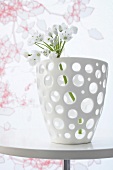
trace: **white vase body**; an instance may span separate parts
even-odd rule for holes
[[[108,64],[105,62],[100,60],[87,58],[67,57],[68,58],[62,57],[63,58],[58,58],[51,60],[46,60],[38,63],[37,68],[37,84],[39,91],[39,97],[42,111],[49,133],[51,137],[51,141],[55,143],[70,144],[74,144],[89,143],[92,139],[100,117],[103,109],[104,102],[106,90],[106,86],[108,73]]]

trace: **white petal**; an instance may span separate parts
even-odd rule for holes
[[[102,34],[95,28],[91,28],[93,29],[88,30],[88,33],[90,37],[95,39],[98,40],[102,40],[103,38]]]
[[[62,23],[61,26],[63,30],[65,30],[69,27],[64,23]]]
[[[50,60],[51,59],[57,58],[58,54],[55,52],[51,52],[49,56]]]
[[[28,59],[29,64],[32,66],[36,65],[38,61],[39,60],[34,60],[34,56],[32,59],[32,57]]]
[[[72,33],[73,34],[77,34],[78,30],[78,28],[74,26],[73,25],[70,29]]]
[[[58,35],[58,26],[57,25],[53,25],[52,30],[55,35]]]

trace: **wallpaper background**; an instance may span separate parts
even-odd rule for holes
[[[36,78],[35,71],[26,61],[22,55],[23,50],[27,50],[32,48],[27,46],[27,38],[31,35],[33,30],[37,30],[43,32],[50,26],[64,22],[68,24],[77,26],[79,29],[77,36],[67,44],[64,55],[67,56],[72,56],[93,57],[98,59],[102,59],[108,62],[109,66],[109,73],[106,98],[103,113],[98,126],[98,135],[100,128],[107,135],[108,132],[112,134],[113,126],[113,116],[112,112],[113,106],[112,102],[113,96],[113,89],[112,91],[113,83],[113,37],[113,1],[99,0],[30,0],[0,0],[0,140],[10,137],[20,131],[26,132],[26,136],[29,131],[39,137],[45,129],[45,125],[41,114],[38,96],[36,84]],[[61,170],[62,161],[58,160],[47,160],[23,158],[8,156],[0,154],[0,170],[42,170],[44,169]],[[106,170],[104,169],[112,170],[113,164],[113,159],[102,159],[100,160],[71,161],[71,166],[72,170]]]

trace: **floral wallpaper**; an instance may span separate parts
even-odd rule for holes
[[[74,40],[67,45],[64,54],[66,56],[94,56],[97,58],[106,60],[109,64],[109,71],[108,90],[106,98],[106,103],[100,123],[99,128],[105,129],[107,120],[108,125],[107,129],[113,130],[112,121],[111,121],[113,117],[111,111],[113,107],[111,103],[113,95],[112,89],[113,81],[111,77],[113,73],[112,67],[113,59],[112,53],[113,45],[113,26],[112,22],[113,16],[113,4],[112,0],[107,1],[105,0],[56,0],[0,0],[0,141],[4,139],[8,141],[9,136],[15,134],[19,131],[31,131],[38,136],[42,134],[40,128],[45,129],[45,127],[40,110],[36,81],[35,69],[30,66],[23,57],[23,51],[35,48],[27,46],[27,40],[32,34],[34,30],[45,32],[50,25],[64,23],[69,25],[73,25],[79,28],[78,34]],[[47,160],[27,158],[22,158],[5,155],[0,154],[0,169],[5,170],[44,170],[42,169],[60,170],[62,165],[62,160]],[[108,168],[112,170],[113,163],[111,159],[107,160],[97,160],[71,161],[71,170],[96,170]],[[109,116],[105,115],[109,112]],[[103,120],[105,125],[103,127]]]

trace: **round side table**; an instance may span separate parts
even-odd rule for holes
[[[44,135],[41,139],[41,137],[38,139],[34,138],[33,140],[32,135],[28,137],[28,135],[25,135],[25,131],[24,133],[16,134],[18,133],[12,135],[12,134],[0,139],[0,153],[14,156],[27,157],[32,158],[51,159],[60,159],[64,160],[63,170],[70,170],[70,160],[73,159],[92,159],[109,158],[113,157],[113,136],[106,137],[102,136],[94,138],[94,139],[91,143],[79,145],[64,145],[51,143],[48,136],[46,140]]]

